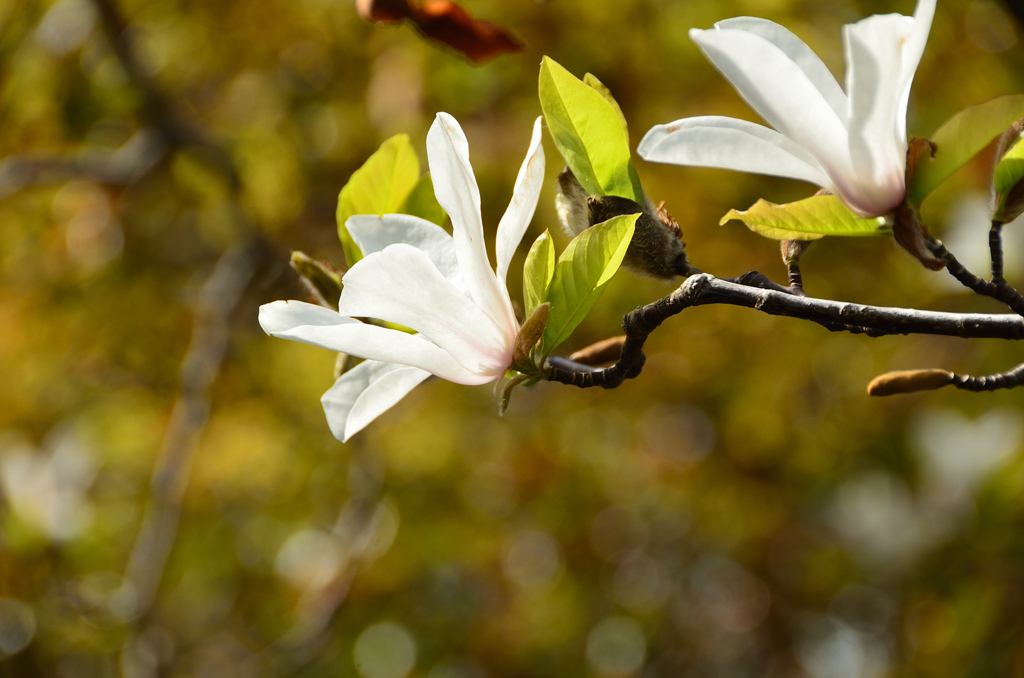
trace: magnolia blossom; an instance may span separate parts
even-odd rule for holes
[[[514,340],[520,328],[505,284],[511,258],[533,217],[543,179],[544,165],[540,119],[535,122],[530,147],[517,179],[511,202],[497,227],[497,271],[492,269],[485,247],[478,186],[469,160],[467,139],[457,121],[447,113],[439,113],[427,136],[427,156],[437,200],[452,219],[453,235],[433,223],[408,215],[354,216],[345,225],[365,256],[345,274],[338,312],[300,301],[279,301],[260,307],[260,324],[268,334],[368,359],[340,377],[321,399],[331,428],[337,439],[345,441],[432,374],[453,382],[470,385],[492,382],[502,377],[513,361]],[[415,334],[361,322],[353,318],[377,318],[413,329]]]
[[[687,118],[652,128],[641,141],[637,153],[649,161],[727,169],[799,179],[821,186],[838,196],[853,211],[863,216],[881,216],[901,204],[906,194],[905,172],[907,148],[906,117],[910,88],[928,37],[935,8],[935,0],[919,0],[913,17],[894,14],[872,16],[843,28],[846,69],[845,92],[818,56],[791,32],[774,22],[745,16],[717,23],[712,30],[690,30],[690,36],[750,106],[770,124],[775,130],[742,120],[716,116]]]

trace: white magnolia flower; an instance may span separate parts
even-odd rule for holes
[[[261,307],[259,321],[270,336],[295,340],[368,359],[340,377],[321,399],[333,434],[343,442],[401,399],[431,374],[456,383],[471,385],[487,383],[501,378],[512,363],[514,343],[519,327],[505,283],[510,261],[534,214],[545,170],[539,117],[535,123],[530,147],[517,179],[511,201],[497,228],[497,271],[492,270],[485,247],[478,186],[469,160],[467,139],[457,121],[447,113],[439,113],[427,136],[427,156],[437,200],[452,219],[453,235],[429,221],[406,215],[354,216],[345,225],[365,256],[344,275],[339,312],[299,301],[279,301]],[[377,318],[413,329],[417,335],[360,322],[353,317]]]
[[[905,170],[907,149],[906,116],[910,88],[928,37],[937,0],[919,0],[913,18],[897,14],[875,15],[843,27],[846,68],[845,92],[818,56],[788,29],[764,19],[741,17],[717,23],[712,30],[690,30],[690,36],[750,106],[775,129],[740,120],[715,116],[687,118],[652,128],[639,144],[638,154],[649,161],[727,169],[799,179],[821,186],[838,196],[851,210],[863,216],[881,216],[901,204],[905,196]]]

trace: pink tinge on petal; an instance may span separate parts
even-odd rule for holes
[[[905,179],[902,172],[896,172],[895,167],[893,172],[887,177],[887,181],[866,184],[860,181],[859,177],[850,182],[837,182],[833,190],[843,203],[859,216],[866,217],[875,217],[885,215],[900,205],[906,197]]]

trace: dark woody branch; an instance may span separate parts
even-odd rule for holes
[[[931,242],[931,250],[936,258],[946,261],[946,270],[963,285],[977,294],[993,298],[1003,303],[1020,316],[1024,316],[1024,297],[1002,277],[1001,223],[997,228],[998,222],[994,222],[990,234],[990,249],[992,257],[993,280],[985,280],[966,269],[953,254],[949,252],[941,242],[935,241]]]
[[[559,358],[548,358],[549,380],[584,388],[596,386],[615,388],[625,380],[640,375],[645,359],[642,349],[647,337],[665,320],[691,307],[713,304],[726,304],[750,308],[772,315],[791,317],[814,322],[832,331],[845,331],[877,336],[920,334],[974,338],[1024,339],[1024,318],[1010,314],[961,314],[864,305],[795,295],[769,283],[759,274],[752,272],[734,281],[723,280],[707,274],[691,276],[676,290],[660,300],[638,308],[624,317],[623,328],[626,335],[619,360],[609,368],[595,369]],[[998,378],[1004,380],[1021,379],[1021,374],[1011,377],[957,377],[956,387],[972,390],[991,390],[979,380]]]

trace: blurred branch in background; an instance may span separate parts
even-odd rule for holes
[[[197,149],[209,158],[229,180],[233,198],[232,217],[240,234],[239,240],[222,254],[202,287],[195,304],[192,337],[180,370],[179,391],[155,466],[143,521],[126,569],[126,580],[133,609],[121,611],[127,619],[137,619],[145,615],[153,604],[168,556],[176,539],[182,499],[200,436],[208,420],[210,405],[209,391],[220,370],[229,341],[230,321],[243,293],[267,255],[266,248],[256,229],[243,214],[238,201],[241,189],[236,168],[229,154],[197,126],[182,115],[141,66],[124,19],[112,0],[92,0],[99,13],[105,35],[131,82],[143,95],[146,115],[172,147]]]
[[[352,452],[352,464],[349,474],[350,495],[328,537],[339,555],[314,582],[309,582],[296,607],[295,620],[287,632],[265,651],[267,662],[276,666],[276,675],[291,675],[314,659],[328,640],[330,625],[349,592],[353,579],[360,569],[382,555],[393,537],[393,520],[386,505],[379,500],[384,470],[371,461],[357,443]]]
[[[0,199],[29,185],[59,183],[75,177],[84,176],[105,184],[125,185],[139,181],[162,159],[166,148],[163,136],[151,129],[144,128],[133,135],[120,147],[114,150],[84,149],[68,154],[40,153],[6,158],[0,162]]]
[[[152,477],[150,494],[141,528],[127,567],[126,576],[135,598],[135,605],[128,618],[135,619],[145,614],[152,604],[169,554],[175,539],[182,500],[199,437],[207,422],[209,411],[209,390],[219,371],[229,340],[230,319],[243,293],[265,256],[263,245],[255,239],[249,239],[234,246],[221,256],[197,298],[191,343],[181,366],[179,392]]]

